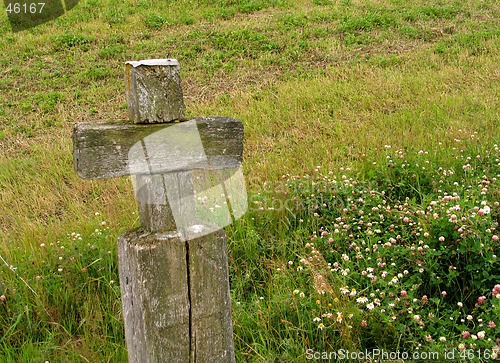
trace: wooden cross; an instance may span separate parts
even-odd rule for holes
[[[200,362],[235,362],[232,328],[228,268],[225,233],[222,228],[246,212],[246,192],[241,170],[243,139],[243,124],[239,121],[224,117],[206,117],[184,120],[184,106],[180,80],[179,64],[175,59],[126,62],[126,83],[129,118],[136,124],[76,124],[73,133],[75,171],[84,179],[95,179],[131,175],[134,179],[135,192],[139,207],[141,228],[123,234],[118,241],[119,270],[129,363]]]

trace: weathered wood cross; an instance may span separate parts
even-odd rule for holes
[[[118,256],[124,320],[129,363],[190,362],[235,362],[234,352],[226,243],[223,228],[246,211],[246,190],[241,170],[243,139],[243,127],[240,121],[223,117],[207,117],[184,120],[184,106],[180,80],[179,64],[175,59],[126,62],[126,86],[129,117],[135,124],[76,124],[73,133],[75,170],[83,179],[95,179],[132,175],[140,214],[141,228],[126,233],[119,238]]]

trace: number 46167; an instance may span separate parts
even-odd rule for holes
[[[26,14],[31,13],[31,14],[42,13],[42,11],[45,5],[45,3],[33,3],[29,4],[25,3],[21,4],[22,3],[9,3],[6,8],[6,12],[10,14],[13,13],[18,14],[22,13]]]

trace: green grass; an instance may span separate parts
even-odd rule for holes
[[[4,11],[0,15],[0,254],[17,271],[1,265],[0,292],[7,300],[0,304],[0,362],[121,362],[126,359],[121,319],[116,271],[116,237],[139,223],[130,180],[81,181],[72,170],[71,130],[75,121],[111,122],[126,119],[123,72],[126,60],[173,57],[180,61],[188,116],[225,115],[242,120],[245,126],[244,172],[253,201],[266,182],[278,181],[284,175],[312,175],[317,166],[344,174],[340,168],[350,168],[362,179],[373,178],[373,162],[381,163],[386,144],[396,149],[437,150],[434,158],[444,165],[454,165],[457,130],[476,131],[482,145],[500,143],[499,121],[500,7],[495,0],[471,1],[299,0],[215,0],[209,1],[83,0],[63,17],[29,30],[12,33]],[[311,277],[288,269],[288,260],[297,262],[317,225],[302,226],[285,213],[250,213],[227,231],[230,242],[230,265],[238,362],[304,362],[305,347],[330,348],[342,343],[358,347],[362,335],[320,335],[310,316],[317,303],[290,299],[296,286],[311,286]],[[105,236],[90,236],[104,219],[108,224]],[[82,241],[68,237],[72,232],[81,233]],[[392,175],[383,172],[374,178],[381,180]],[[427,190],[421,200],[431,197]]]

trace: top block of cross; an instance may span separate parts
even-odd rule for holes
[[[183,119],[184,115],[184,108],[183,95],[181,86],[180,69],[178,61],[174,59],[153,59],[141,61],[132,61],[126,62],[126,95],[128,106],[129,119],[137,124],[146,123],[162,123],[175,121]]]
[[[134,176],[136,194],[139,204],[142,225],[151,232],[177,231],[195,226],[198,231],[201,225],[211,225],[219,229],[243,215],[246,210],[246,191],[241,168],[243,145],[243,126],[241,121],[225,117],[203,117],[185,120],[179,63],[173,58],[126,62],[126,94],[129,118],[134,123],[119,123],[103,124],[81,123],[75,125],[73,133],[75,171],[84,179],[98,179],[129,175]],[[212,212],[216,209],[218,213],[199,212],[203,208]],[[200,219],[209,221],[200,224]]]

